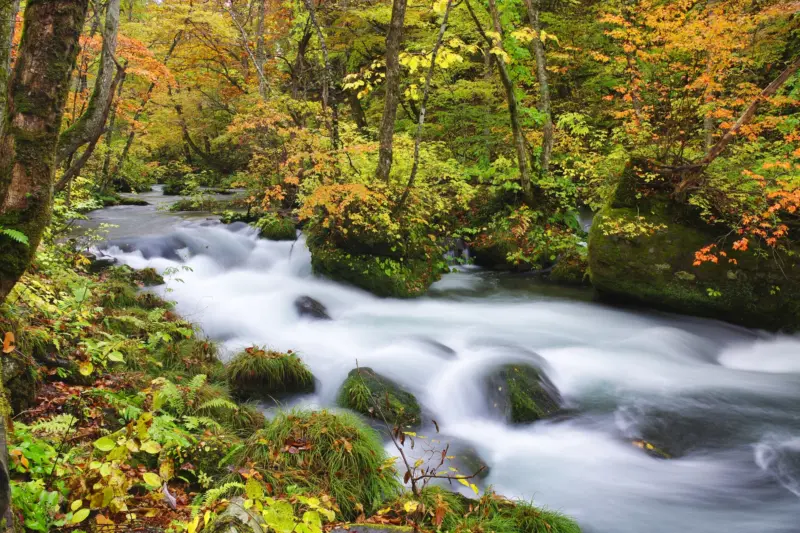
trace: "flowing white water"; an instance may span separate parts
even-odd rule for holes
[[[302,242],[261,241],[245,226],[198,225],[174,219],[160,226],[161,236],[137,235],[137,217],[146,222],[153,215],[150,208],[126,208],[127,238],[111,242],[107,252],[136,268],[181,269],[169,283],[166,297],[176,301],[179,313],[201,325],[206,336],[220,341],[227,354],[252,343],[300,353],[319,381],[318,393],[302,401],[317,405],[332,405],[346,374],[358,364],[388,375],[417,396],[429,417],[438,420],[443,439],[474,448],[490,469],[485,481],[507,496],[524,498],[575,517],[587,533],[798,533],[800,524],[800,339],[756,333],[714,322],[620,310],[543,295],[532,280],[511,280],[517,285],[510,291],[502,278],[471,270],[445,276],[425,298],[409,301],[384,299],[311,275],[309,252]],[[487,407],[483,382],[487,373],[500,363],[544,359],[548,374],[575,413],[569,419],[512,427],[495,417]],[[661,439],[682,456],[672,460],[653,459],[629,443],[632,438]],[[316,321],[298,316],[293,301],[305,295],[324,303],[333,321]]]

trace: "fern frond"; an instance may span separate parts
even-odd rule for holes
[[[0,234],[4,235],[21,244],[29,245],[29,240],[27,236],[23,233],[17,230],[5,228],[0,227]]]

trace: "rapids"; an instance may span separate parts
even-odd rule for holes
[[[391,377],[417,396],[429,419],[436,419],[442,430],[438,438],[472,448],[490,468],[482,483],[507,496],[527,499],[576,518],[586,533],[791,533],[800,532],[800,338],[740,329],[723,323],[636,310],[620,310],[592,303],[590,293],[552,288],[527,278],[505,277],[468,268],[445,276],[424,298],[408,301],[381,299],[351,287],[314,277],[305,243],[258,240],[253,230],[242,224],[227,226],[199,217],[182,218],[147,207],[114,207],[94,213],[90,225],[117,223],[103,249],[131,267],[175,271],[161,291],[186,318],[200,324],[205,335],[220,342],[226,355],[253,343],[300,353],[319,381],[317,394],[295,400],[302,405],[331,406],[347,373],[359,363]],[[561,419],[514,428],[493,417],[486,404],[482,378],[497,364],[540,357],[547,361],[547,373],[567,401],[572,414]],[[307,295],[323,303],[333,321],[315,321],[297,316],[293,301]],[[680,456],[669,460],[654,459],[630,443],[634,438],[660,439]],[[159,203],[162,197],[156,192],[141,196]]]

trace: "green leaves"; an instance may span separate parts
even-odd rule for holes
[[[87,508],[83,508],[74,513],[70,521],[71,524],[77,524],[83,522],[89,515],[91,511]]]
[[[94,447],[101,451],[105,452],[109,452],[117,445],[115,441],[107,436],[101,438],[94,442]]]
[[[154,488],[160,487],[162,485],[162,481],[161,477],[157,474],[150,472],[145,472],[142,476],[143,480],[149,487]]]
[[[0,227],[0,235],[3,235],[21,244],[25,245],[29,245],[29,240],[27,236],[23,233],[17,230],[6,228]]]

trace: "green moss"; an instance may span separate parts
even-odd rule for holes
[[[297,240],[296,224],[291,218],[273,213],[267,213],[256,222],[255,226],[259,231],[259,236],[264,239],[280,241],[281,240]]]
[[[493,406],[501,412],[513,423],[530,423],[557,413],[560,409],[560,397],[556,389],[538,369],[532,366],[523,364],[509,364],[501,367],[487,378],[487,387]]]
[[[224,200],[218,200],[208,197],[201,197],[197,198],[185,198],[177,201],[170,205],[169,211],[174,212],[200,211],[204,212],[211,211],[223,210],[230,206],[230,201]]]
[[[725,260],[693,266],[696,251],[723,238],[721,231],[692,218],[685,208],[675,207],[669,202],[656,202],[650,199],[646,208],[625,207],[604,209],[597,216],[590,235],[589,260],[592,282],[602,297],[611,301],[631,302],[683,313],[722,319],[748,326],[773,330],[782,329],[794,331],[800,328],[800,265],[795,258],[772,250],[755,250],[728,253],[737,264]],[[640,225],[644,222],[652,227],[662,227],[658,231],[643,234],[621,233],[615,229],[627,225]]]
[[[165,369],[179,372],[190,377],[199,374],[207,375],[211,380],[224,379],[226,375],[224,366],[218,358],[218,350],[215,343],[202,339],[193,338],[184,339],[161,346],[155,355],[156,359]]]
[[[343,518],[352,520],[360,514],[359,503],[368,516],[379,508],[385,500],[394,498],[401,488],[392,462],[387,455],[377,432],[365,425],[357,416],[346,413],[336,414],[323,410],[282,412],[262,430],[254,434],[238,454],[235,462],[240,466],[253,465],[279,493],[290,484],[317,494],[322,493],[331,495],[339,506]]]
[[[294,353],[284,353],[267,350],[257,347],[250,347],[236,355],[226,366],[226,373],[229,384],[237,395],[247,397],[268,398],[272,395],[286,393],[297,393],[314,392],[314,377],[303,362]]]
[[[138,296],[136,288],[130,284],[120,281],[112,281],[103,286],[104,291],[100,298],[100,303],[103,307],[117,309],[128,307],[134,307],[138,305]]]
[[[409,258],[401,259],[368,255],[355,255],[339,249],[331,245],[323,244],[310,244],[312,256],[312,266],[315,272],[335,280],[346,282],[367,290],[379,296],[405,298],[417,297],[425,293],[432,283],[441,278],[441,268],[435,260]]]
[[[338,402],[340,406],[354,410],[366,416],[380,420],[384,420],[389,423],[407,426],[417,426],[421,421],[421,409],[415,397],[411,394],[403,390],[395,383],[389,379],[375,373],[371,368],[359,368],[350,372],[339,393]]]
[[[134,271],[132,278],[133,280],[142,283],[145,287],[163,285],[165,282],[164,278],[152,267],[148,267],[140,270]]]

